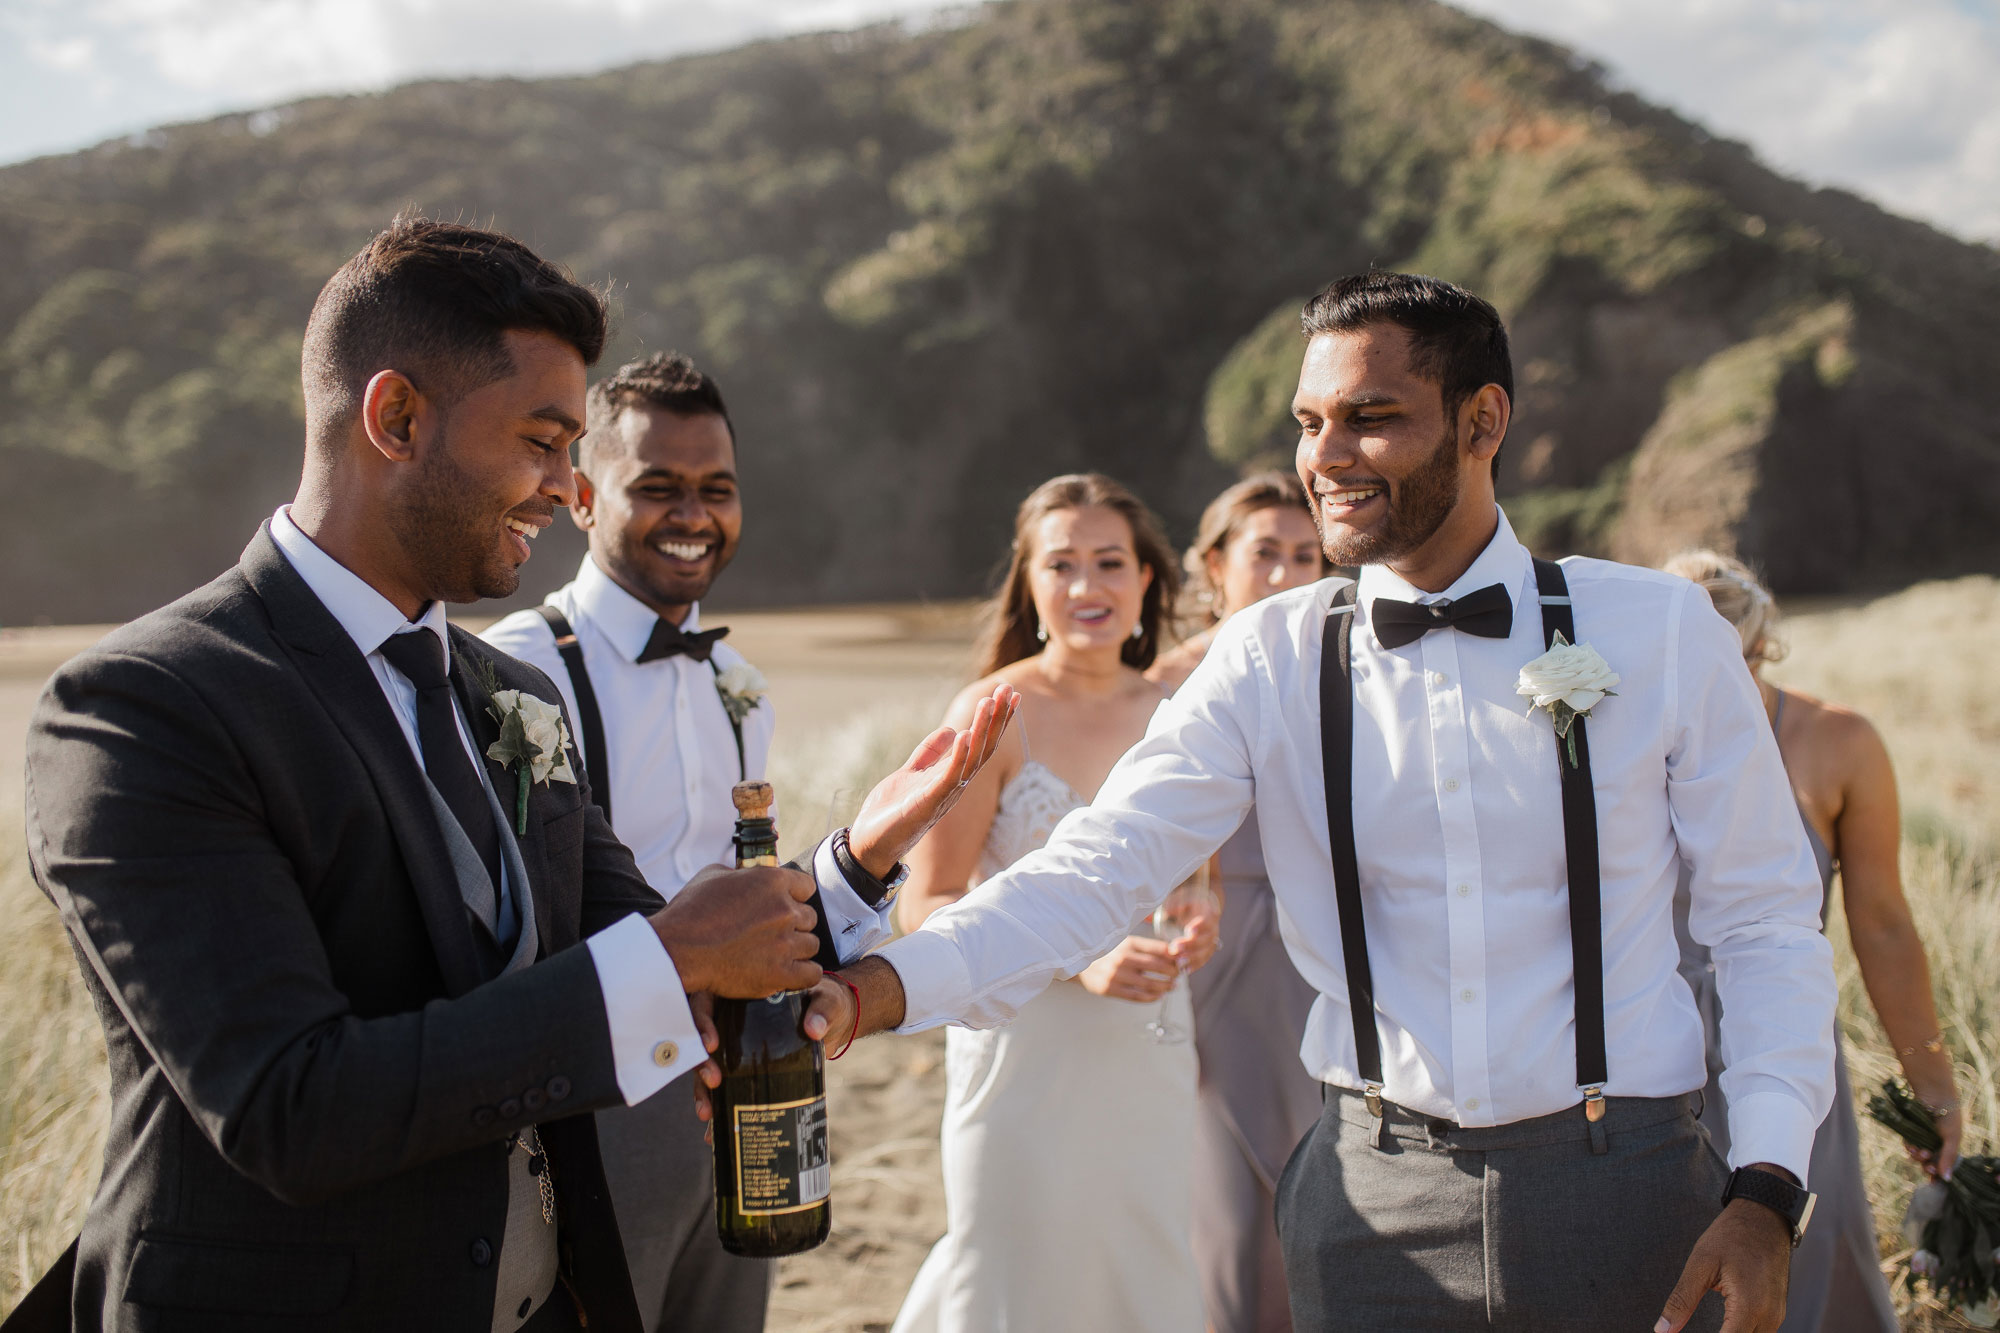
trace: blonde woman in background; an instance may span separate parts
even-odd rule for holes
[[[1887,749],[1872,726],[1856,713],[1774,685],[1762,677],[1762,667],[1782,654],[1773,634],[1777,613],[1774,599],[1745,564],[1705,549],[1676,556],[1661,568],[1702,585],[1718,611],[1739,630],[1747,663],[1760,689],[1826,890],[1823,921],[1831,907],[1833,878],[1837,866],[1849,934],[1865,987],[1916,1095],[1936,1113],[1944,1147],[1923,1165],[1933,1176],[1950,1173],[1964,1128],[1950,1054],[1942,1041],[1926,958],[1903,894],[1899,871],[1900,814],[1895,778]],[[1860,1167],[1857,1121],[1844,1057],[1837,1056],[1834,1106],[1818,1131],[1811,1158],[1809,1186],[1820,1199],[1792,1264],[1787,1314],[1779,1333],[1841,1333],[1897,1329],[1893,1305],[1879,1266],[1879,1252]],[[1711,1074],[1701,1121],[1724,1154],[1728,1151],[1727,1109],[1715,1075],[1721,1067],[1714,968],[1687,930],[1687,901],[1676,900],[1676,926],[1682,942],[1683,971],[1705,1016]]]
[[[1228,946],[1191,981],[1200,1076],[1193,1165],[1195,1194],[1193,1244],[1211,1329],[1216,1333],[1288,1333],[1292,1325],[1274,1219],[1276,1181],[1292,1151],[1321,1114],[1320,1084],[1303,1067],[1299,1051],[1315,991],[1297,973],[1278,934],[1276,902],[1267,875],[1254,811],[1215,857],[1225,904],[1220,936]],[[1281,590],[1316,581],[1328,572],[1303,488],[1295,475],[1270,471],[1228,487],[1207,508],[1183,563],[1209,623],[1158,662],[1147,675],[1171,693],[1202,661],[1217,629],[1231,614]]]
[[[895,1333],[1008,1333],[1081,1330],[1199,1333],[1204,1326],[1189,1239],[1196,1086],[1195,1048],[1153,1040],[1146,1027],[1156,1011],[1188,1027],[1187,987],[1174,985],[1181,968],[1197,969],[1214,950],[1215,922],[1207,918],[1171,944],[1136,935],[1024,1006],[1012,1023],[990,1031],[948,1030],[942,1148],[948,1230],[921,1268],[894,1326]],[[955,807],[912,853],[897,915],[905,931],[1044,844],[1062,817],[1088,802],[1119,758],[1141,738],[1164,693],[1141,674],[1152,663],[1178,582],[1174,556],[1152,515],[1128,489],[1099,474],[1060,476],[1034,490],[1017,512],[1010,570],[992,607],[979,670],[986,688],[1005,680],[1021,692],[1020,707],[1008,738]],[[980,683],[954,701],[949,718],[977,706]]]

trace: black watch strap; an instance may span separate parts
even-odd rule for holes
[[[1746,1199],[1771,1209],[1785,1220],[1791,1232],[1793,1247],[1797,1246],[1801,1240],[1816,1202],[1816,1196],[1775,1173],[1745,1166],[1732,1172],[1722,1198],[1724,1206],[1736,1198]]]
[[[867,871],[850,851],[848,830],[844,828],[837,831],[832,837],[832,849],[836,865],[849,886],[870,909],[879,908],[908,873],[900,861],[891,873],[889,882],[878,879]]]

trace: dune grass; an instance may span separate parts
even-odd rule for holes
[[[0,919],[10,923],[0,962],[0,1239],[0,1311],[8,1311],[75,1234],[99,1174],[108,1107],[108,1091],[101,1031],[57,913],[32,882],[18,822],[0,829]]]

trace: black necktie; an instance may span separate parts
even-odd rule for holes
[[[660,620],[653,630],[647,643],[637,659],[640,664],[680,655],[705,663],[710,660],[715,643],[727,635],[729,628],[723,627],[691,634],[664,620]]]
[[[1510,635],[1513,605],[1503,584],[1486,586],[1455,600],[1429,604],[1412,603],[1386,598],[1371,599],[1369,615],[1375,635],[1385,649],[1394,649],[1416,641],[1432,629],[1451,627],[1481,637],[1504,639]]]
[[[445,666],[445,646],[429,629],[394,635],[380,646],[383,656],[413,683],[416,689],[418,733],[427,775],[475,847],[496,889],[501,880],[499,840],[483,775],[474,765],[461,738],[453,696]]]

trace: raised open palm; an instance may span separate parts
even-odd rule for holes
[[[850,849],[862,866],[877,876],[886,875],[956,803],[975,774],[991,759],[1019,705],[1019,694],[1004,683],[978,703],[971,725],[961,731],[945,725],[930,735],[915,750],[905,764],[876,785],[862,805],[850,831]]]

